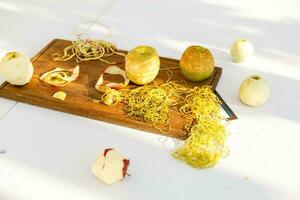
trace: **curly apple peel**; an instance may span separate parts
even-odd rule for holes
[[[173,156],[176,158],[184,161],[190,165],[196,168],[205,168],[214,166],[217,162],[225,156],[227,152],[225,145],[225,141],[227,134],[226,128],[222,123],[223,118],[220,111],[220,106],[221,102],[213,92],[209,86],[205,86],[200,88],[196,87],[186,96],[183,104],[179,110],[185,117],[194,119],[195,123],[188,127],[188,132],[189,136],[182,147],[179,148],[173,152]]]
[[[178,84],[174,82],[169,82],[159,85],[152,84],[146,85],[129,90],[124,90],[118,91],[121,97],[120,101],[125,104],[124,109],[127,115],[131,116],[137,120],[152,124],[156,128],[163,133],[167,133],[169,130],[163,130],[157,127],[157,125],[162,124],[169,126],[169,108],[177,109],[186,119],[193,119],[193,123],[187,125],[186,129],[189,136],[181,147],[178,148],[171,154],[177,159],[185,161],[188,164],[196,168],[205,168],[214,166],[221,159],[226,155],[227,151],[225,144],[227,133],[226,129],[222,122],[224,120],[220,111],[220,106],[221,102],[217,97],[209,86],[189,88]],[[111,95],[111,91],[106,91],[105,95]]]
[[[73,58],[74,57],[76,57],[76,62],[79,63],[83,61],[95,60],[99,60],[108,64],[115,64],[125,62],[125,57],[127,56],[123,53],[119,52],[114,44],[105,41],[99,40],[94,40],[90,39],[84,40],[80,39],[82,40],[78,40],[72,41],[72,44],[66,47],[63,52],[63,55],[61,55],[56,53],[52,55],[53,60],[56,61],[67,61]],[[109,61],[105,59],[103,59],[111,56],[115,54],[124,57],[124,59],[120,61],[116,62]]]
[[[80,72],[80,68],[78,65],[72,69],[68,69],[56,68],[41,75],[40,80],[50,85],[60,87],[66,86],[69,83],[76,80],[78,77]]]
[[[107,67],[100,76],[95,86],[95,87],[97,90],[102,92],[105,91],[105,87],[108,87],[113,89],[117,89],[117,90],[125,88],[128,85],[130,81],[126,76],[125,71],[114,65]],[[122,83],[111,82],[109,81],[104,80],[104,74],[119,75],[120,75],[124,78],[124,82]]]

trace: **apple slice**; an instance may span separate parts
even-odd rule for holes
[[[122,180],[125,176],[126,176],[128,167],[130,163],[131,162],[127,159],[120,153],[116,150],[111,148],[107,149],[105,149],[103,153],[100,155],[98,157],[94,163],[92,167],[92,173],[98,178],[102,181],[107,184],[112,184]]]

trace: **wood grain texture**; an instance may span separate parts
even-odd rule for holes
[[[0,96],[6,98],[26,103],[56,110],[106,122],[154,133],[161,134],[158,130],[152,127],[152,125],[132,119],[125,114],[122,109],[122,104],[118,104],[113,106],[108,106],[101,103],[95,103],[91,99],[99,99],[102,94],[93,88],[100,75],[108,65],[99,61],[90,61],[79,63],[80,67],[80,75],[77,80],[62,88],[58,88],[43,84],[39,79],[40,75],[57,67],[68,69],[77,65],[75,58],[66,62],[54,62],[50,56],[55,53],[61,53],[66,46],[70,44],[69,40],[55,39],[31,59],[34,67],[34,75],[30,83],[20,87],[5,83],[0,86]],[[172,110],[170,113],[171,124],[169,133],[166,135],[173,137],[183,139],[187,137],[184,127],[186,122],[178,112]],[[215,66],[215,71],[211,77],[199,83],[186,82],[189,87],[204,85],[211,85],[214,90],[221,76],[222,69]],[[161,65],[161,69],[166,68],[174,68],[179,66],[179,60],[168,58],[160,57]],[[61,90],[67,93],[67,97],[65,101],[58,100],[52,97],[55,92]],[[168,77],[167,71],[162,69],[154,82],[165,82]],[[172,80],[180,81],[184,80],[179,69],[172,70],[173,74]],[[122,57],[115,55],[109,58],[112,62],[122,59]],[[113,80],[119,79],[119,77],[107,75],[106,78]],[[124,64],[118,64],[118,66],[124,69]],[[127,53],[127,51],[122,52]]]

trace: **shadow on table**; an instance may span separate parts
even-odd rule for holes
[[[99,1],[89,0],[80,1],[82,0],[66,1],[54,0],[48,1],[28,0],[24,1],[20,0],[4,0],[0,2],[0,22],[2,26],[1,30],[2,30],[0,38],[0,53],[4,53],[5,51],[14,50],[24,51],[29,55],[33,55],[46,45],[49,42],[55,38],[75,39],[76,35],[74,34],[77,25],[82,22],[93,20],[107,11],[107,9],[103,9],[116,0],[103,0]]]
[[[147,3],[143,2],[136,2],[136,7],[134,12],[125,13],[119,12],[121,7],[121,3],[116,5],[113,17],[108,17],[104,20],[111,23],[113,27],[117,27],[120,32],[118,36],[119,43],[130,48],[139,44],[148,44],[159,47],[158,51],[162,54],[175,58],[179,58],[186,47],[192,44],[202,44],[213,50],[217,64],[224,68],[222,78],[217,89],[226,102],[235,109],[236,114],[243,113],[250,115],[266,114],[298,122],[300,121],[300,92],[300,80],[299,65],[294,65],[299,62],[300,49],[295,41],[298,41],[298,35],[300,32],[300,22],[291,18],[286,18],[274,20],[237,16],[238,9],[214,4],[201,1],[174,1],[166,0],[161,2],[158,7],[152,1]],[[243,105],[238,98],[238,92],[241,82],[247,77],[254,74],[260,74],[269,82],[271,95],[267,103],[261,107],[255,108]],[[258,61],[254,66],[250,68],[245,66],[252,64],[241,65],[233,64],[230,59],[229,48],[232,42],[238,37],[243,37],[247,38],[254,43],[256,56],[264,59],[260,68]],[[264,8],[270,12],[277,12],[273,6]],[[128,22],[130,22],[130,29],[124,31]],[[153,17],[153,13],[157,16],[162,17]],[[283,69],[282,75],[279,68]],[[275,61],[276,67],[272,66]],[[124,38],[131,38],[129,41]]]
[[[229,61],[229,56],[223,57],[224,49],[228,49],[234,40],[241,37],[247,38],[255,44],[260,44],[258,49],[256,49],[256,53],[264,57],[280,61],[284,60],[286,64],[294,64],[293,59],[297,59],[300,54],[300,50],[297,43],[300,30],[300,22],[291,18],[274,19],[274,20],[251,17],[239,16],[240,10],[231,7],[209,3],[205,1],[196,0],[188,1],[181,1],[163,0],[165,1],[143,2],[139,1],[135,2],[135,7],[134,12],[121,12],[122,6],[125,6],[126,2],[120,2],[112,8],[113,16],[104,17],[105,21],[110,22],[112,27],[119,27],[120,36],[128,39],[120,43],[129,43],[128,38],[132,38],[130,41],[134,43],[152,43],[159,47],[163,45],[170,47],[169,52],[175,50],[169,45],[173,41],[178,43],[177,49],[181,52],[185,49],[187,44],[203,44],[221,51],[217,59],[225,60]],[[276,13],[275,7],[269,5],[265,8],[270,13]],[[130,25],[130,28],[124,29]]]
[[[255,182],[250,178],[240,177],[221,171],[218,167],[206,170],[199,170],[193,169],[173,159],[168,152],[142,139],[150,136],[146,134],[140,136],[128,137],[118,131],[123,130],[134,135],[142,133],[129,129],[120,129],[115,126],[98,122],[91,122],[79,117],[60,115],[56,112],[43,109],[35,109],[31,106],[25,107],[25,111],[15,109],[20,115],[34,111],[31,117],[36,120],[41,118],[40,123],[35,124],[34,128],[24,120],[18,119],[12,120],[26,131],[32,130],[31,137],[19,139],[21,133],[17,132],[17,127],[11,127],[4,122],[14,117],[11,112],[2,121],[2,129],[12,131],[0,140],[5,144],[15,144],[7,147],[7,155],[9,159],[21,161],[25,166],[4,177],[1,177],[0,186],[13,185],[13,189],[2,191],[4,187],[0,187],[0,198],[13,200],[18,189],[29,188],[33,184],[32,190],[44,189],[44,196],[59,195],[56,191],[62,188],[64,192],[70,194],[77,190],[77,195],[88,195],[99,198],[132,199],[192,199],[204,197],[211,199],[273,199],[277,192],[273,189]],[[216,5],[199,1],[185,1],[175,2],[170,0],[164,1],[135,1],[133,6],[126,12],[120,12],[128,2],[121,1],[112,9],[113,17],[108,16],[104,18],[115,29],[117,44],[123,48],[130,48],[139,44],[148,44],[159,47],[159,52],[168,56],[179,58],[186,45],[193,43],[200,43],[212,48],[216,57],[225,66],[224,75],[218,88],[219,92],[229,104],[234,107],[236,113],[243,112],[253,116],[259,113],[265,113],[299,122],[299,108],[295,106],[299,103],[299,94],[289,88],[299,89],[299,81],[270,73],[262,73],[270,83],[271,89],[271,97],[268,103],[261,107],[253,109],[242,105],[239,101],[237,95],[239,85],[246,76],[259,72],[252,70],[246,70],[236,65],[229,64],[228,48],[235,38],[243,36],[260,45],[256,52],[261,56],[279,61],[284,60],[287,65],[294,64],[300,54],[300,50],[297,45],[300,23],[292,19],[288,19],[273,21],[235,16],[236,10],[229,7]],[[6,21],[10,17],[19,16],[23,37],[19,37],[20,29],[5,21],[3,30],[10,33],[0,37],[1,41],[7,42],[5,48],[14,45],[26,46],[28,42],[24,41],[24,37],[33,40],[32,30],[27,30],[29,23],[37,27],[41,26],[41,19],[49,26],[35,32],[37,36],[47,33],[47,39],[68,35],[71,25],[68,24],[68,16],[72,15],[76,17],[75,21],[85,14],[93,17],[89,11],[85,11],[80,6],[77,1],[62,8],[55,6],[39,4],[35,1],[27,1],[23,4],[18,1],[4,1],[0,3],[1,15],[6,14]],[[111,187],[106,186],[93,177],[90,171],[91,164],[99,153],[106,147],[116,147],[132,160],[129,173],[133,174],[122,182]],[[69,133],[60,133],[57,127],[68,125]],[[57,33],[57,23],[66,27],[61,33]],[[90,35],[97,36],[99,32],[93,31]],[[74,124],[70,126],[69,119],[73,120]],[[81,135],[86,133],[86,138]],[[5,20],[1,17],[0,22]]]
[[[277,193],[273,189],[258,183],[246,174],[239,176],[227,172],[223,172],[218,165],[214,168],[202,170],[192,168],[184,163],[171,157],[170,151],[164,150],[157,142],[150,143],[155,139],[149,134],[125,128],[121,129],[113,125],[86,120],[80,117],[70,116],[77,125],[70,127],[68,133],[56,133],[55,122],[41,120],[31,134],[32,138],[22,138],[22,141],[15,141],[16,146],[7,147],[7,154],[0,159],[0,170],[5,172],[2,167],[11,170],[0,174],[0,199],[10,200],[21,199],[39,200],[58,199],[101,199],[191,199],[203,198],[212,200],[227,199],[262,200],[275,199]],[[107,186],[93,176],[91,172],[91,165],[99,153],[106,147],[115,147],[130,159],[131,163],[128,172],[132,175],[121,182],[111,186]],[[6,136],[2,142],[9,145],[17,134],[12,132],[11,136]],[[39,114],[41,118],[48,110],[44,109],[32,115],[34,120]],[[133,134],[131,135],[119,133],[120,129]],[[58,117],[61,123],[66,123],[67,119]],[[37,131],[46,125],[47,131]],[[21,123],[26,131],[29,125]],[[226,162],[225,158],[219,165]],[[89,132],[85,132],[88,126]],[[67,138],[71,138],[67,144]],[[57,113],[53,111],[50,115]],[[86,139],[82,136],[86,134]]]
[[[1,23],[9,34],[4,35],[7,38],[0,38],[14,43],[27,44],[25,40],[19,40],[20,28],[24,31],[21,32],[29,39],[32,39],[32,30],[26,27],[37,27],[34,34],[41,36],[47,34],[53,37],[56,33],[57,37],[65,35],[60,33],[70,33],[67,35],[72,35],[71,27],[82,21],[93,20],[101,13],[106,14],[103,18],[116,32],[117,36],[121,38],[120,44],[124,46],[131,43],[138,44],[146,42],[161,45],[161,38],[180,41],[185,41],[188,43],[199,43],[223,49],[227,49],[236,38],[243,37],[247,38],[256,44],[262,44],[260,49],[257,49],[257,54],[280,61],[284,59],[288,65],[290,59],[300,56],[300,50],[297,43],[300,30],[300,22],[294,19],[288,17],[274,20],[254,18],[237,15],[241,12],[237,8],[209,3],[204,1],[196,0],[187,1],[157,0],[145,2],[136,0],[129,3],[120,1],[113,3],[111,9],[105,9],[113,0],[98,1],[94,0],[75,0],[71,3],[67,1],[44,1],[28,0],[24,1],[18,0],[5,0],[0,3],[1,16],[6,16],[0,18]],[[269,13],[273,14],[277,12],[276,5],[265,7]],[[95,30],[91,29],[91,35],[97,37],[101,36],[101,30]],[[10,19],[19,18],[18,24],[11,25]],[[60,30],[55,26],[59,24]],[[128,12],[123,12],[125,7]],[[262,10],[264,5],[260,5]],[[42,30],[37,28],[42,26]]]
[[[231,66],[226,66],[226,69],[223,70],[223,74],[222,79],[217,89],[223,98],[233,109],[237,115],[241,114],[253,117],[261,115],[270,115],[274,117],[282,118],[296,122],[300,122],[300,106],[299,108],[300,100],[300,82],[295,80],[272,74],[268,73],[261,73],[257,71],[248,69],[241,68],[240,66],[235,65]],[[263,76],[268,82],[270,87],[270,96],[268,100],[264,105],[257,107],[253,107],[245,105],[239,101],[238,93],[240,85],[244,79],[254,74],[259,74]]]
[[[157,164],[152,164],[148,169],[144,168],[143,174],[139,177],[131,170],[132,175],[122,182],[109,186],[105,185],[94,177],[86,177],[82,178],[81,174],[87,174],[83,171],[73,174],[68,174],[54,173],[48,170],[32,166],[25,162],[18,164],[18,168],[10,174],[0,180],[0,199],[7,200],[27,199],[34,200],[68,199],[72,198],[77,199],[140,199],[148,200],[153,199],[161,200],[168,199],[188,199],[203,198],[213,200],[225,199],[266,200],[277,199],[274,190],[259,184],[247,177],[238,177],[225,173],[220,172],[216,169],[205,170],[189,169],[187,167],[177,166],[181,164],[175,163],[171,170],[165,164],[169,164],[162,161]],[[19,162],[10,158],[6,158],[6,164],[13,165]],[[185,168],[181,170],[182,174],[178,174],[180,168]],[[132,163],[132,165],[138,165],[138,163]],[[161,155],[161,152],[156,153]],[[153,149],[151,155],[153,155]],[[145,156],[148,156],[146,152]]]
[[[300,107],[296,105],[300,104],[300,84],[299,77],[295,77],[299,72],[288,72],[289,68],[295,70],[300,66],[292,66],[299,61],[300,49],[297,42],[300,31],[300,25],[299,21],[289,18],[273,20],[254,18],[237,15],[238,10],[229,6],[217,5],[202,1],[176,1],[168,0],[158,1],[145,2],[139,1],[131,2],[134,7],[128,7],[128,12],[123,12],[124,7],[130,6],[127,2],[120,1],[114,5],[107,15],[102,19],[114,29],[116,34],[114,38],[119,46],[129,49],[136,45],[143,44],[148,44],[159,47],[158,50],[161,54],[176,58],[180,58],[181,53],[188,45],[200,43],[209,47],[213,51],[216,60],[224,69],[222,79],[218,87],[218,91],[230,106],[234,107],[237,114],[241,111],[250,115],[260,113],[264,113],[299,122],[300,118]],[[47,30],[47,36],[44,44],[38,44],[40,48],[53,38],[71,34],[71,27],[78,22],[94,18],[101,10],[103,3],[91,0],[66,2],[48,2],[38,3],[34,0],[24,1],[4,1],[0,3],[1,15],[7,16],[0,19],[5,28],[10,33],[0,38],[3,48],[18,45],[24,47],[29,43],[19,36],[20,26],[26,38],[32,38],[32,30],[27,30],[26,27],[39,27],[43,22],[48,24],[42,29],[36,29],[36,35],[44,35]],[[267,58],[273,61],[280,62],[287,66],[287,73],[294,78],[270,72],[273,66],[267,66],[269,72],[263,72],[259,69],[255,70],[246,69],[243,65],[236,65],[232,64],[227,50],[232,42],[238,37],[246,37],[258,46],[255,53],[261,57]],[[269,102],[260,108],[252,109],[240,103],[237,96],[238,88],[243,79],[253,74],[262,74],[268,81],[271,87],[271,96]],[[20,20],[17,25],[12,26],[8,19],[18,16]],[[96,37],[101,35],[101,30],[91,30],[91,35]],[[270,7],[264,8],[272,13],[276,12],[276,7]],[[66,27],[61,30],[57,30],[57,23],[60,27]],[[38,48],[30,51],[37,52]]]

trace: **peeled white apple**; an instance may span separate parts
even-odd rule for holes
[[[8,82],[13,85],[24,85],[30,81],[33,75],[33,66],[29,58],[25,55],[21,53],[17,52],[8,52],[2,59],[0,63],[0,75]]]
[[[241,101],[246,104],[252,106],[257,106],[261,105],[266,102],[269,96],[269,87],[267,81],[260,76],[256,75],[253,75],[244,80],[241,85],[239,91],[239,96]]]
[[[98,157],[94,163],[92,167],[92,173],[98,178],[107,184],[112,184],[122,180],[126,175],[127,173],[127,169],[129,165],[129,160],[125,158],[122,154],[117,151],[113,149],[105,149],[103,153],[100,155]]]
[[[240,63],[248,60],[252,57],[254,49],[254,48],[251,42],[245,39],[238,39],[232,44],[230,53],[231,53],[232,60],[237,63]]]

